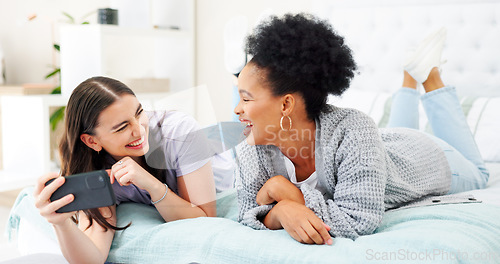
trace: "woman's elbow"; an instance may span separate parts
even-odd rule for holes
[[[217,213],[216,202],[214,201],[212,202],[198,206],[201,210],[203,213],[202,217],[216,217],[217,215]]]

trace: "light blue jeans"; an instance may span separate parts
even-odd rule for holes
[[[393,95],[389,122],[387,127],[403,127],[419,129],[419,118],[418,109],[419,101],[421,101],[425,110],[430,125],[435,136],[430,135],[443,150],[450,166],[452,174],[452,182],[449,194],[486,187],[489,177],[489,173],[480,154],[469,127],[462,109],[454,87],[448,86],[421,95],[416,89],[406,88],[401,88]]]

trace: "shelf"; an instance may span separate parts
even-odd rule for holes
[[[89,32],[98,32],[104,36],[123,36],[128,38],[141,37],[166,37],[170,38],[174,37],[179,38],[191,38],[192,31],[176,29],[150,28],[152,29],[132,28],[121,27],[113,25],[87,24],[89,25],[65,25],[61,26],[61,31],[78,31],[86,33]]]
[[[50,94],[54,88],[55,87],[54,85],[46,84],[24,84],[22,85],[0,85],[0,96],[3,95],[29,95],[33,94],[34,95],[46,94]]]

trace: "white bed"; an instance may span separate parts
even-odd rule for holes
[[[500,263],[500,257],[500,176],[500,163],[487,163],[492,175],[486,189],[465,192],[460,195],[472,194],[481,203],[463,204],[448,204],[401,209],[387,212],[380,226],[373,235],[360,237],[355,241],[347,239],[334,239],[334,246],[320,246],[302,245],[291,238],[284,230],[274,231],[259,231],[243,226],[236,222],[237,208],[235,192],[231,191],[219,194],[217,202],[218,218],[206,219],[201,218],[164,223],[161,217],[153,207],[135,204],[124,204],[119,207],[118,213],[121,225],[133,222],[132,226],[126,230],[116,233],[108,261],[122,263],[281,263],[292,261],[298,263],[363,263],[369,260],[372,263],[385,263],[389,260],[399,262],[460,263]],[[40,217],[33,205],[32,189],[25,189],[13,209],[8,231],[17,241],[21,254],[29,256],[44,253],[52,255],[35,255],[50,259],[61,254],[53,231],[50,225]],[[28,258],[25,263],[37,263]]]

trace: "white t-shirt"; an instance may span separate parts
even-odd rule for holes
[[[315,189],[319,190],[325,197],[327,193],[326,190],[322,185],[318,183],[318,179],[316,171],[313,172],[308,178],[303,181],[299,182],[297,180],[295,171],[295,167],[293,163],[290,159],[283,155],[285,163],[290,182],[294,184],[296,187],[300,189],[300,187],[304,184],[306,184]]]
[[[209,143],[206,131],[200,127],[194,118],[182,112],[174,111],[161,112],[148,112],[149,122],[149,136],[150,150],[146,156],[146,160],[149,166],[159,169],[167,169],[167,174],[166,178],[167,184],[170,188],[176,187],[176,177],[188,174],[195,171],[203,166],[208,162],[212,162],[212,169],[214,173],[214,178],[217,190],[220,191],[226,189],[232,188],[234,184],[234,161],[228,152],[215,155],[214,151]]]

